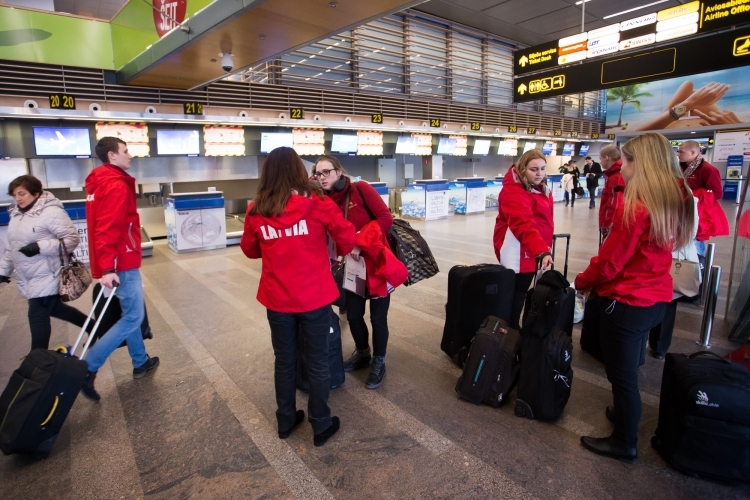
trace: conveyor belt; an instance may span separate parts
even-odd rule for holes
[[[141,226],[141,230],[142,244],[141,242],[142,256],[144,257],[153,256],[153,242],[143,226]]]
[[[244,213],[239,214],[226,214],[226,223],[227,245],[239,244],[244,228]]]

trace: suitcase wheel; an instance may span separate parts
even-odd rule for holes
[[[524,417],[534,419],[534,415],[532,409],[528,404],[521,400],[517,399],[516,406],[514,410],[514,414],[519,417]]]
[[[515,408],[514,413],[516,416],[521,417],[525,417],[526,415],[526,411],[522,406],[518,405]]]

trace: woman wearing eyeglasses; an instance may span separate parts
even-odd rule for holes
[[[368,288],[365,298],[347,290],[347,319],[355,344],[355,350],[352,355],[344,364],[345,371],[353,371],[370,366],[370,373],[367,378],[365,386],[369,389],[376,389],[382,385],[386,373],[385,362],[387,345],[389,334],[387,318],[391,298],[387,292],[378,297]],[[313,168],[313,174],[319,181],[325,192],[339,207],[349,221],[353,223],[357,231],[371,221],[377,221],[383,235],[383,243],[387,246],[386,234],[393,223],[393,218],[388,208],[374,188],[365,182],[352,182],[336,157],[326,155],[318,158]],[[373,351],[370,350],[368,329],[364,319],[366,299],[370,299],[370,317],[373,329]]]
[[[328,343],[332,303],[338,295],[338,290],[328,268],[327,233],[333,238],[339,251],[345,254],[353,249],[356,236],[353,225],[343,218],[337,207],[308,178],[304,164],[293,148],[281,147],[273,150],[265,160],[256,196],[248,208],[240,246],[246,256],[252,259],[262,258],[262,271],[256,299],[266,307],[275,357],[274,380],[278,408],[276,412],[279,438],[286,439],[304,419],[304,411],[296,409],[295,376],[298,328],[301,327],[309,385],[308,418],[313,428],[315,446],[322,446],[340,427],[339,417],[332,416],[328,403],[330,387],[330,373],[328,361]]]

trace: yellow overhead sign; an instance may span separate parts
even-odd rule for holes
[[[733,52],[733,56],[741,56],[750,54],[750,36],[746,36],[738,38],[734,41]]]
[[[565,75],[558,75],[555,76],[529,82],[528,89],[529,93],[536,93],[565,88]],[[523,94],[519,86],[519,93]]]
[[[658,12],[657,21],[662,21],[671,19],[679,17],[688,14],[699,11],[701,2],[696,0],[692,2],[663,10]]]

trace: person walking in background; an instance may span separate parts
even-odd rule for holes
[[[273,150],[264,161],[256,196],[248,207],[240,245],[244,254],[251,259],[262,258],[262,270],[256,299],[266,307],[275,359],[274,378],[277,406],[278,437],[285,440],[304,419],[304,410],[296,410],[295,375],[298,333],[301,328],[309,386],[308,417],[313,429],[315,446],[321,446],[340,429],[340,419],[332,415],[328,403],[330,388],[329,350],[328,341],[333,302],[340,294],[331,274],[327,247],[326,232],[330,233],[340,254],[347,254],[354,248],[356,233],[353,225],[344,219],[339,209],[321,190],[310,182],[304,165],[293,148],[281,147]]]
[[[84,325],[87,318],[85,314],[63,302],[59,294],[59,277],[62,266],[61,259],[63,242],[68,253],[73,253],[80,241],[77,231],[60,201],[48,191],[44,191],[40,180],[30,174],[15,178],[9,185],[8,192],[17,203],[9,212],[10,220],[7,231],[8,245],[0,263],[0,282],[10,283],[10,275],[15,270],[19,292],[29,301],[28,317],[31,334],[31,348],[48,349],[51,332],[51,317],[61,319],[80,327]]]
[[[599,438],[585,436],[581,438],[582,445],[596,454],[631,461],[636,459],[637,432],[642,410],[640,394],[638,388],[638,370],[648,332],[663,320],[667,303],[671,302],[673,294],[671,271],[673,249],[689,245],[694,229],[694,203],[692,193],[685,183],[669,142],[664,136],[654,133],[646,133],[628,141],[623,147],[622,175],[626,182],[623,203],[617,206],[610,232],[596,256],[592,258],[589,265],[575,280],[575,288],[585,295],[593,291],[599,296],[599,328],[606,373],[612,386],[613,406],[607,408],[605,414],[614,424],[614,430],[609,437]]]
[[[553,264],[550,252],[554,230],[553,212],[554,208],[551,190],[547,184],[546,167],[546,159],[540,150],[530,150],[522,155],[517,164],[512,165],[503,181],[503,188],[498,197],[499,210],[494,229],[493,244],[499,263],[516,273],[513,302],[510,321],[510,327],[520,329],[520,318],[526,295],[537,269],[537,263],[540,258],[543,268]]]
[[[367,389],[378,389],[382,384],[386,374],[385,362],[389,332],[387,319],[390,303],[390,290],[372,291],[368,283],[364,297],[347,290],[346,305],[347,318],[352,336],[355,342],[355,350],[352,355],[344,364],[344,370],[348,372],[369,367],[370,371],[365,384]],[[325,192],[338,206],[346,219],[352,222],[357,231],[361,231],[363,227],[371,221],[376,221],[381,230],[383,245],[389,246],[385,236],[393,223],[393,217],[380,196],[367,182],[353,182],[336,157],[326,155],[319,157],[313,168],[313,174],[319,181]],[[370,318],[372,326],[372,355],[369,346],[369,332],[364,319],[366,302],[369,298],[370,306]]]
[[[608,235],[611,228],[617,207],[622,203],[622,196],[625,186],[625,182],[621,172],[622,163],[620,150],[615,145],[607,145],[600,150],[600,160],[605,178],[605,185],[603,189],[600,202],[599,217],[599,228],[602,242]]]
[[[580,173],[576,166],[574,161],[571,161],[567,164],[563,178],[563,188],[565,191],[565,196],[566,206],[570,205],[573,208],[576,196],[576,192],[579,186],[579,181]]]
[[[589,208],[591,209],[595,208],[595,202],[596,192],[599,184],[599,180],[602,175],[602,168],[600,164],[596,162],[588,155],[585,160],[584,175],[586,179],[587,189],[588,190],[590,199],[589,204]]]
[[[121,317],[93,346],[85,359],[88,364],[89,378],[82,389],[83,395],[97,402],[101,398],[94,386],[96,374],[115,349],[125,340],[134,367],[133,378],[140,378],[159,365],[159,358],[147,355],[140,327],[145,313],[143,287],[140,271],[142,257],[140,221],[136,206],[135,179],[126,172],[130,167],[132,158],[124,141],[113,137],[103,137],[96,146],[94,151],[103,164],[95,168],[86,178],[85,185],[87,194],[86,213],[88,228],[90,264],[93,278],[100,278],[101,285],[111,290],[115,287],[122,311]]]

